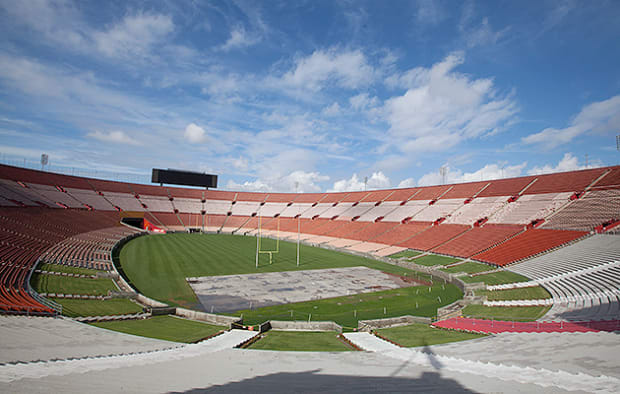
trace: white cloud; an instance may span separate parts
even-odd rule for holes
[[[414,187],[416,184],[414,178],[410,178],[412,177],[405,179],[400,182],[399,183],[397,187],[399,188],[403,188]]]
[[[481,181],[515,177],[520,176],[527,165],[527,161],[520,164],[509,166],[502,164],[488,164],[476,171],[472,172],[463,172],[458,169],[454,169],[447,166],[446,184]],[[423,186],[438,185],[444,182],[439,170],[423,175],[418,182],[419,186]]]
[[[441,6],[439,2],[435,0],[417,0],[415,5],[416,7],[415,17],[418,24],[425,25],[435,25],[442,21],[445,17],[445,13]]]
[[[541,131],[522,138],[522,143],[533,145],[539,145],[544,148],[551,149],[569,142],[580,135],[588,132],[605,133],[616,131],[620,129],[620,95],[616,95],[606,100],[589,104],[584,107],[570,123],[568,127],[562,129],[548,128]]]
[[[185,129],[184,136],[186,140],[192,143],[200,143],[204,142],[207,138],[207,134],[203,128],[191,122]]]
[[[152,14],[141,14],[126,16],[123,20],[111,27],[107,31],[93,32],[92,37],[98,50],[107,56],[112,57],[143,57],[147,56],[154,45],[160,42],[174,31],[174,25],[172,20],[168,15]]]
[[[140,142],[130,137],[122,131],[114,131],[106,132],[96,131],[87,134],[87,137],[93,138],[105,142],[125,144],[136,145],[141,145]]]
[[[318,50],[314,52],[309,56],[297,60],[294,69],[284,74],[282,78],[283,85],[297,88],[301,88],[314,91],[318,91],[324,88],[327,82],[330,81],[342,87],[352,89],[369,84],[374,79],[374,69],[368,63],[365,55],[360,50],[350,51],[339,51],[336,49]]]
[[[335,102],[329,106],[324,108],[322,112],[324,116],[332,117],[340,115],[342,112],[342,110],[338,102]]]
[[[299,170],[290,173],[284,176],[280,176],[264,178],[259,178],[253,181],[246,181],[242,183],[238,183],[230,179],[225,187],[229,190],[242,191],[267,192],[297,192],[301,193],[320,192],[322,188],[317,184],[329,180],[329,176],[323,175],[317,172],[307,172]]]
[[[358,111],[368,109],[374,107],[378,104],[379,100],[376,96],[369,97],[368,93],[361,93],[357,95],[350,98],[349,101],[352,108]]]
[[[357,174],[353,174],[351,178],[336,181],[333,186],[328,192],[360,191],[363,191],[365,186],[363,178],[359,178]],[[366,190],[390,188],[390,180],[383,172],[379,171],[374,173],[367,179]]]
[[[231,34],[229,39],[219,48],[224,51],[229,51],[233,49],[248,47],[253,45],[260,41],[260,36],[255,34],[256,35],[248,35],[248,34],[243,26],[238,26],[231,30]]]
[[[580,164],[578,158],[572,155],[572,153],[565,153],[561,160],[554,166],[549,164],[542,166],[537,166],[528,171],[528,175],[535,175],[551,173],[571,171],[579,170],[589,168],[601,167],[603,164],[600,160],[596,159],[589,162],[587,168],[585,164]]]
[[[491,79],[474,79],[469,76],[455,72],[454,68],[463,63],[464,59],[462,53],[454,53],[430,68],[417,68],[409,71],[400,76],[392,77],[391,83],[408,89],[404,95],[391,98],[385,102],[384,111],[390,127],[388,133],[387,146],[394,146],[406,153],[421,151],[439,151],[446,150],[464,140],[498,132],[508,124],[517,111],[517,104],[509,97],[503,97],[495,90]]]

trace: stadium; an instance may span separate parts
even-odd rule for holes
[[[117,182],[63,175],[2,165],[0,182],[2,247],[2,316],[3,357],[0,373],[3,391],[60,389],[106,391],[123,387],[131,391],[180,391],[192,385],[207,368],[220,371],[201,384],[231,391],[264,389],[309,390],[346,383],[346,391],[373,387],[389,391],[417,389],[462,390],[474,380],[499,389],[501,379],[529,391],[554,389],[615,392],[619,379],[605,373],[604,365],[613,365],[617,343],[613,333],[620,329],[620,297],[619,284],[620,166],[563,173],[439,186],[343,193],[250,193]],[[424,371],[418,380],[380,376],[403,361],[402,368]],[[565,369],[555,371],[548,368],[560,358]],[[325,351],[302,357],[303,350]],[[574,353],[595,361],[581,363]],[[236,372],[222,373],[228,363]],[[132,380],[132,374],[144,374],[144,379]]]
[[[356,0],[176,0],[172,1],[0,0],[0,393],[90,393],[307,392],[620,393],[620,97],[620,1]]]

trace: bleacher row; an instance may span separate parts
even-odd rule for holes
[[[553,306],[545,318],[579,321],[577,320],[592,320],[615,319],[620,318],[620,236],[611,234],[597,234],[580,242],[549,253],[509,267],[509,270],[532,279],[532,283],[541,285],[549,291],[553,298]],[[524,286],[515,283],[516,287],[509,284],[490,287],[490,289],[501,289]]]
[[[0,165],[0,205],[8,217],[25,218],[24,227],[16,231],[9,219],[3,222],[0,238],[7,267],[19,266],[25,272],[47,250],[46,259],[60,258],[67,263],[94,265],[108,249],[98,249],[85,233],[117,224],[119,216],[142,217],[153,226],[166,230],[185,230],[191,228],[253,235],[257,230],[287,237],[296,237],[299,230],[308,242],[346,248],[354,251],[386,255],[407,248],[467,258],[502,266],[516,262],[588,236],[592,230],[611,231],[620,218],[620,166],[563,173],[451,185],[358,192],[328,193],[250,193],[142,185],[68,176]],[[23,285],[24,275],[14,278],[3,280],[3,293],[8,292],[7,300],[15,300]],[[115,218],[98,225],[96,217]],[[40,219],[46,215],[55,217],[43,223]],[[21,261],[27,250],[32,255]]]
[[[46,251],[70,237],[97,229],[119,226],[119,214],[115,212],[103,211],[69,210],[52,209],[39,207],[22,208],[10,207],[0,207],[0,311],[18,313],[53,313],[53,311],[37,302],[27,291],[27,279],[36,262]]]
[[[66,239],[56,244],[44,252],[40,257],[40,263],[55,264],[100,270],[112,270],[110,254],[114,246],[119,240],[140,231],[137,229],[133,229],[123,226],[119,226],[86,232]]]

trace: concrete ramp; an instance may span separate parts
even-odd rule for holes
[[[222,334],[200,343],[207,349],[214,352],[221,350],[233,348],[254,337],[259,333],[255,331],[249,331],[243,330],[233,329]]]
[[[75,373],[86,373],[96,371],[125,368],[170,362],[197,357],[202,357],[220,351],[233,348],[257,335],[258,332],[239,330],[232,330],[207,340],[195,344],[181,345],[177,347],[160,350],[105,356],[90,356],[82,358],[72,358],[59,360],[41,361],[0,365],[0,383],[7,383],[26,378],[32,378],[37,379],[49,376],[62,376]]]
[[[401,348],[376,336],[366,332],[355,332],[353,333],[347,333],[343,334],[347,339],[360,348],[366,351],[375,352],[388,352],[397,350],[401,349]]]

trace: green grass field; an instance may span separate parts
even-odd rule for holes
[[[463,315],[468,317],[501,320],[530,321],[534,321],[543,316],[551,307],[536,306],[530,307],[489,307],[481,305],[469,305],[463,309]]]
[[[451,330],[446,330],[435,328],[425,324],[413,324],[406,326],[382,329],[377,331],[380,335],[397,343],[405,347],[415,347],[431,345],[475,339],[487,336],[483,334],[468,333]]]
[[[174,305],[193,308],[197,306],[198,300],[184,278],[189,277],[257,273],[362,266],[400,275],[417,275],[414,271],[401,267],[366,258],[319,248],[302,245],[300,249],[301,265],[296,267],[296,244],[280,240],[280,252],[274,256],[273,265],[268,265],[268,255],[261,255],[259,269],[255,268],[256,237],[220,234],[168,234],[137,237],[122,248],[120,255],[120,260],[123,270],[134,285],[146,296]],[[262,239],[262,250],[275,249],[275,241],[270,239]]]
[[[498,290],[491,291],[485,290],[481,290],[475,291],[476,295],[486,295],[489,301],[510,300],[540,299],[552,298],[547,290],[540,286],[533,286],[535,287],[520,288],[516,289]]]
[[[427,286],[409,287],[391,290],[340,297],[259,308],[254,310],[243,310],[232,314],[243,318],[244,324],[253,325],[261,323],[267,320],[293,320],[334,321],[347,329],[357,328],[359,320],[363,320],[410,315],[431,317],[436,315],[437,308],[452,303],[463,296],[457,286],[435,282],[429,293]]]
[[[410,250],[405,250],[400,252],[393,254],[387,257],[394,259],[405,258],[415,257],[423,253],[421,252]]]
[[[461,259],[444,256],[434,255],[423,256],[412,260],[413,263],[426,266],[447,265],[461,260]]]
[[[142,307],[135,303],[127,299],[92,300],[63,299],[57,298],[50,298],[55,302],[61,304],[63,307],[63,315],[71,317],[86,316],[93,316],[116,315],[139,313],[142,312]]]
[[[177,342],[183,342],[187,343],[199,340],[225,329],[225,327],[212,325],[200,322],[168,316],[155,316],[148,319],[140,320],[132,320],[101,322],[92,323],[92,325],[103,328],[135,335]]]
[[[457,273],[461,272],[470,273],[474,273],[483,272],[491,270],[496,269],[495,267],[480,263],[472,262],[467,262],[453,267],[441,269],[442,271],[450,273]]]
[[[521,275],[508,271],[500,271],[498,272],[492,273],[471,277],[466,276],[458,278],[467,283],[473,283],[482,282],[488,285],[505,284],[505,283],[522,282],[528,281],[529,279]]]
[[[109,291],[118,291],[112,279],[104,278],[100,279],[82,278],[69,277],[44,274],[34,274],[31,280],[31,284],[37,292],[48,293],[74,294],[81,295],[107,295]]]
[[[90,269],[76,267],[57,264],[39,264],[36,269],[46,271],[69,273],[87,275],[95,275],[96,273],[101,271]]]
[[[288,351],[349,351],[353,350],[338,339],[336,332],[298,332],[272,331],[265,333],[263,338],[252,344],[248,349],[265,350]]]

